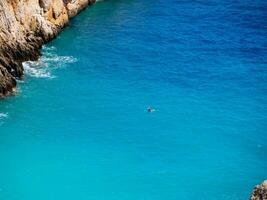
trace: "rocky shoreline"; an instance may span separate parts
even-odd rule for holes
[[[33,61],[38,59],[40,55],[40,50],[43,44],[49,41],[57,36],[62,28],[68,24],[70,18],[78,14],[78,13],[89,5],[95,3],[95,0],[11,0],[13,1],[5,0],[0,0],[0,98],[12,94],[16,88],[16,79],[21,79],[23,75],[23,68],[22,63],[29,60]]]
[[[94,3],[97,0],[11,0],[0,0],[0,97],[4,97],[10,95],[15,91],[17,82],[16,79],[21,79],[23,76],[23,67],[22,62],[30,60],[34,61],[38,59],[40,55],[40,50],[43,44],[49,41],[57,36],[62,28],[68,24],[70,18],[71,18],[78,14],[81,10]],[[261,184],[256,186],[253,191],[250,200],[267,200],[267,180]]]
[[[267,180],[266,180],[261,184],[256,186],[254,189],[250,198],[250,200],[267,200]]]

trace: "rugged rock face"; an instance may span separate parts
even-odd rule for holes
[[[267,180],[266,180],[261,184],[256,186],[253,191],[252,196],[251,195],[250,200],[267,200]]]
[[[70,18],[76,15],[76,14],[87,6],[95,2],[95,0],[0,0],[0,97],[10,94],[16,88],[16,82],[15,78],[21,78],[23,74],[23,69],[22,62],[29,60],[37,60],[41,52],[39,50],[43,44],[54,38],[65,25],[68,24]]]

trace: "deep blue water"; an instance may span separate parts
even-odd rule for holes
[[[267,2],[262,0],[157,0],[108,0],[97,3],[72,20],[70,24],[59,37],[45,46],[41,60],[37,63],[25,63],[26,73],[24,80],[19,83],[19,91],[17,95],[0,101],[0,200],[183,200],[193,199],[202,200],[243,200],[248,198],[254,185],[267,178]],[[157,111],[152,113],[145,112],[148,106],[154,107]]]

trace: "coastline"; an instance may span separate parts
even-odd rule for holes
[[[19,0],[15,0],[11,3],[6,3],[0,2],[0,98],[14,94],[16,90],[17,79],[23,78],[24,71],[22,62],[31,60],[33,61],[39,58],[42,45],[54,39],[68,23],[70,18],[71,18],[78,14],[81,10],[94,3],[94,0],[61,0],[57,1],[47,0],[40,0],[39,2],[31,0],[27,0],[26,3]],[[267,199],[266,192],[266,183],[256,186],[250,199]],[[264,194],[266,198],[262,198]]]
[[[255,186],[253,190],[252,194],[249,200],[266,200],[267,198],[267,180],[264,181],[260,184]]]
[[[48,42],[56,37],[64,27],[68,24],[70,19],[88,6],[96,2],[95,0],[38,0],[30,0],[24,1],[20,0],[16,0],[11,2],[1,1],[0,4],[0,98],[5,97],[15,92],[17,83],[16,79],[20,79],[23,77],[24,71],[22,63],[25,61],[35,61],[39,58],[42,45]]]

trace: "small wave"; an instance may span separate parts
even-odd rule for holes
[[[56,47],[54,46],[49,46],[45,45],[41,48],[44,50],[49,50],[47,51],[52,50],[52,51],[56,50]]]
[[[47,51],[52,51],[56,50],[56,47],[52,46],[48,46],[44,45],[42,48],[42,50]]]
[[[43,47],[43,54],[38,61],[27,61],[23,63],[23,65],[25,72],[26,76],[42,78],[55,78],[55,76],[51,74],[54,69],[65,67],[68,63],[69,64],[77,62],[77,59],[71,56],[60,56],[55,53],[56,48],[54,47]]]
[[[25,72],[25,74],[31,76],[31,77],[46,78],[53,78],[53,77],[50,72],[49,72],[45,66],[46,65],[42,65],[39,61],[33,62],[35,61],[26,61],[28,62],[24,62],[23,65]]]
[[[71,56],[55,56],[51,55],[53,56],[45,56],[41,58],[41,61],[45,63],[49,62],[58,63],[62,65],[62,64],[66,64],[73,63],[77,62],[77,59]]]
[[[8,116],[8,114],[6,113],[0,113],[0,119],[7,118]]]

